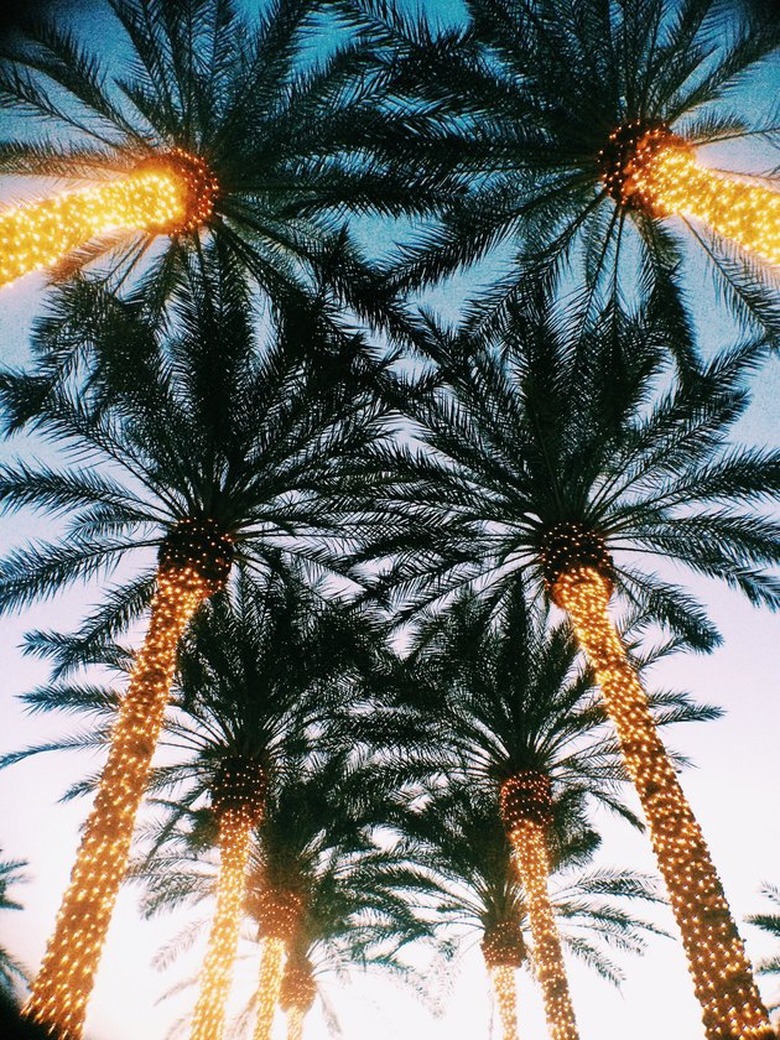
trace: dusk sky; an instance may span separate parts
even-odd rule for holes
[[[724,638],[722,646],[709,656],[677,655],[658,664],[647,682],[689,689],[698,699],[724,707],[726,715],[716,722],[678,727],[665,739],[695,763],[680,778],[709,845],[753,962],[778,951],[764,934],[743,922],[746,915],[768,908],[758,891],[762,882],[780,884],[780,830],[778,652],[780,629],[776,615],[752,608],[741,595],[679,571],[674,576],[706,602]],[[0,773],[1,857],[27,860],[29,881],[9,893],[25,905],[22,912],[5,912],[0,919],[0,942],[34,972],[43,953],[75,855],[79,828],[88,810],[87,801],[57,802],[69,784],[100,768],[100,756],[58,753],[39,756]],[[157,1004],[165,990],[196,970],[205,945],[205,928],[191,952],[165,971],[154,971],[149,962],[162,945],[195,917],[208,919],[208,904],[144,923],[136,912],[136,892],[128,887],[121,895],[86,1022],[88,1040],[161,1040],[194,999],[194,990]],[[438,1017],[399,986],[355,975],[351,984],[330,979],[326,990],[345,1040],[402,1040],[425,1036],[434,1040],[498,1037],[487,978],[478,946],[471,940],[450,970],[430,977],[432,998],[443,1011]],[[675,938],[650,940],[645,957],[622,956],[626,980],[619,992],[575,961],[570,962],[573,1001],[583,1040],[698,1040],[703,1034],[680,943]],[[47,680],[47,665],[23,656],[18,649],[26,632],[35,628],[70,630],[99,597],[97,585],[42,603],[20,616],[0,618],[0,661],[4,688],[0,704],[0,754],[67,733],[84,724],[65,716],[26,716],[16,696]],[[24,363],[31,319],[40,311],[43,276],[33,275],[0,290],[0,357],[5,364]],[[754,377],[752,405],[737,429],[737,438],[745,444],[779,446],[780,359],[774,358]],[[653,872],[654,864],[648,840],[611,819],[603,819],[604,844],[596,863]],[[723,321],[706,271],[691,288],[704,355],[729,344],[738,332]],[[546,1034],[540,997],[530,977],[519,975],[519,1030],[522,1040],[544,1040]],[[777,166],[777,152],[757,140],[718,154],[719,165],[754,171]],[[49,532],[49,522],[25,513],[0,518],[0,546],[3,550]],[[234,1004],[238,1011],[253,992],[258,968],[257,950],[247,935],[236,977]],[[769,112],[780,88],[780,66],[764,71],[742,94],[746,104]],[[473,273],[432,291],[426,298],[449,318],[456,313],[464,291],[473,291]],[[21,439],[0,445],[0,458],[45,456],[52,448]],[[318,1040],[328,1035],[325,1014],[317,1002],[304,1027],[304,1040]],[[780,1001],[780,982],[758,978],[765,1001]],[[429,0],[426,9],[451,19],[456,6]],[[660,912],[659,920],[674,935],[671,913]],[[282,1015],[276,1022],[278,1040],[285,1035]],[[4,185],[3,196],[9,198],[17,188]],[[105,33],[105,17],[94,23]]]

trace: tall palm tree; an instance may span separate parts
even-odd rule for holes
[[[546,940],[537,946],[538,931],[532,919],[531,903],[533,896],[512,867],[514,850],[500,815],[497,794],[462,778],[434,793],[416,812],[409,813],[402,842],[411,862],[429,873],[427,883],[420,877],[421,890],[435,902],[434,922],[447,931],[456,926],[461,936],[476,931],[494,989],[502,1025],[503,1040],[518,1040],[515,972],[530,965],[542,985],[547,955]],[[610,949],[639,952],[644,948],[643,932],[658,931],[631,911],[628,900],[659,901],[652,879],[634,872],[607,869],[586,871],[582,868],[600,842],[592,831],[582,829],[570,799],[568,821],[560,810],[551,859],[553,884],[548,903],[561,943],[604,977],[618,985],[624,975],[610,957]],[[549,1036],[576,1035],[576,1027],[562,1019],[550,1020],[548,1007]]]
[[[136,270],[143,255],[150,257],[143,288],[152,312],[167,298],[184,260],[198,252],[202,239],[218,241],[245,275],[276,303],[298,299],[323,280],[362,314],[381,315],[381,293],[342,227],[349,214],[392,216],[422,213],[446,193],[400,142],[413,137],[412,124],[397,106],[384,104],[383,76],[367,59],[366,34],[351,33],[333,16],[323,47],[323,7],[311,0],[271,0],[249,18],[233,0],[190,0],[174,5],[118,0],[99,13],[114,24],[100,27],[100,50],[87,38],[88,22],[72,30],[50,18],[33,22],[6,44],[0,86],[2,104],[19,114],[15,137],[0,144],[0,173],[63,178],[69,190],[36,203],[0,214],[3,283],[65,257],[61,275],[111,249],[114,281]],[[117,36],[113,47],[105,48],[111,31]]]
[[[63,382],[42,400],[31,427],[63,447],[65,458],[48,465],[10,464],[0,474],[0,499],[5,509],[27,506],[70,517],[62,541],[28,546],[8,554],[0,564],[0,610],[16,609],[77,579],[91,578],[141,549],[143,573],[110,590],[104,604],[80,628],[81,646],[113,635],[151,604],[149,628],[123,700],[106,765],[53,936],[31,996],[29,1014],[78,1039],[114,900],[124,871],[136,812],[144,789],[172,681],[179,639],[201,602],[226,585],[233,561],[262,574],[300,567],[314,578],[327,572],[350,537],[350,514],[339,479],[339,469],[377,435],[383,410],[374,393],[375,374],[350,339],[326,346],[320,360],[305,360],[300,343],[280,335],[258,348],[245,298],[228,276],[214,268],[209,279],[192,285],[179,299],[177,331],[144,319],[135,303],[116,304],[100,325],[101,387],[91,394]],[[4,373],[2,392],[10,426],[19,401],[37,395],[36,375]],[[148,551],[158,547],[157,565],[149,569]],[[124,355],[114,347],[123,342],[131,346]]]
[[[778,492],[780,456],[776,451],[730,446],[726,437],[749,401],[745,380],[764,355],[750,343],[729,351],[667,392],[662,384],[663,338],[645,316],[630,317],[614,309],[582,325],[543,298],[514,309],[503,340],[470,357],[452,357],[450,387],[419,394],[415,415],[426,451],[377,452],[373,501],[395,512],[398,528],[395,564],[379,578],[378,589],[410,610],[441,605],[456,588],[475,587],[490,601],[525,574],[569,615],[578,643],[586,653],[617,731],[627,771],[637,789],[680,930],[709,1040],[772,1035],[743,948],[705,842],[658,734],[645,694],[608,610],[614,592],[640,605],[702,647],[717,639],[700,605],[642,565],[647,555],[669,559],[744,591],[752,603],[776,607],[780,601],[780,585],[767,569],[780,560],[780,526],[757,508]],[[374,550],[386,559],[393,546],[391,537]],[[439,348],[443,357],[450,344],[443,335]]]
[[[425,719],[436,717],[443,741],[459,751],[469,784],[491,798],[511,846],[534,940],[536,972],[543,994],[550,1036],[574,1038],[578,1035],[554,912],[547,888],[552,863],[560,859],[559,848],[574,828],[583,842],[597,840],[586,825],[585,801],[592,800],[638,824],[620,797],[620,784],[624,777],[617,747],[605,727],[606,717],[596,698],[592,675],[577,666],[577,646],[569,626],[549,627],[549,618],[528,606],[523,585],[515,585],[496,605],[486,604],[473,594],[461,596],[439,617],[428,622],[417,635],[414,649],[407,662],[413,682],[409,698]],[[717,710],[693,705],[686,695],[666,693],[653,699],[657,721],[718,717]]]
[[[473,187],[449,209],[442,227],[432,226],[419,237],[417,250],[403,247],[392,277],[398,286],[413,287],[480,258],[499,243],[515,250],[512,269],[481,297],[471,319],[484,322],[486,298],[497,307],[522,288],[531,270],[555,283],[574,265],[578,288],[587,295],[654,292],[673,328],[685,328],[686,288],[701,259],[689,254],[691,246],[710,267],[723,297],[740,321],[754,323],[777,338],[780,328],[777,294],[780,259],[780,187],[775,173],[747,178],[717,169],[718,158],[704,158],[725,142],[763,138],[775,143],[780,131],[773,113],[763,115],[757,101],[740,99],[736,90],[758,72],[757,91],[767,91],[759,76],[777,56],[780,38],[777,19],[755,16],[715,0],[586,0],[573,6],[564,0],[467,0],[469,23],[427,43],[399,32],[408,92],[430,106],[449,131],[449,162]],[[356,3],[383,24],[384,4]],[[445,145],[437,140],[440,164]]]

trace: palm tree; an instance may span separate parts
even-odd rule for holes
[[[713,0],[687,0],[677,5],[661,0],[585,0],[574,7],[565,0],[467,0],[470,23],[428,42],[400,33],[407,91],[430,107],[449,130],[449,163],[473,187],[450,208],[442,226],[431,226],[418,238],[418,249],[404,247],[390,276],[397,286],[413,288],[482,257],[498,243],[515,250],[511,271],[483,294],[471,320],[485,321],[487,299],[497,308],[522,289],[531,270],[556,283],[575,265],[577,286],[585,295],[654,293],[673,330],[685,330],[687,270],[699,278],[682,243],[693,246],[713,271],[720,293],[741,322],[755,323],[776,338],[780,333],[777,268],[780,263],[780,193],[775,175],[744,177],[713,168],[699,158],[709,146],[763,137],[775,143],[779,129],[772,115],[761,118],[755,100],[739,101],[735,89],[776,55],[780,40],[777,17],[759,17]],[[362,2],[374,21],[385,22],[383,5]],[[437,140],[440,165],[446,147]]]
[[[434,793],[405,821],[402,843],[411,862],[428,873],[428,882],[420,878],[421,889],[435,904],[434,920],[440,929],[477,932],[485,964],[492,980],[501,1019],[503,1040],[516,1040],[518,1035],[515,972],[530,965],[545,990],[546,940],[537,946],[538,931],[532,919],[532,896],[511,864],[515,853],[500,814],[497,794],[462,778]],[[660,901],[651,879],[635,872],[606,869],[586,872],[582,868],[600,842],[596,835],[582,826],[570,798],[567,813],[559,811],[551,852],[552,876],[557,882],[548,901],[558,940],[602,975],[618,985],[624,976],[608,955],[610,948],[640,953],[644,946],[642,931],[658,931],[653,925],[637,917],[625,904],[626,900]],[[577,1035],[573,1020],[550,1019],[548,1005],[548,1027],[551,1037]],[[568,992],[558,992],[557,1010]]]
[[[762,359],[762,349],[748,343],[720,356],[668,392],[660,385],[664,344],[657,326],[644,316],[630,317],[614,308],[582,325],[542,298],[512,311],[503,342],[464,359],[449,351],[452,386],[420,394],[415,414],[426,451],[377,451],[373,500],[397,516],[396,563],[377,580],[380,595],[394,595],[407,614],[425,605],[432,610],[460,587],[475,587],[490,603],[523,574],[568,613],[577,639],[588,658],[617,731],[627,771],[637,789],[682,936],[709,1039],[769,1036],[769,1025],[708,849],[660,740],[641,685],[608,611],[614,591],[704,648],[718,639],[700,605],[641,565],[647,554],[669,559],[744,591],[753,604],[779,605],[780,586],[766,569],[780,560],[780,526],[755,508],[778,493],[780,455],[774,451],[730,446],[725,438],[749,402],[744,380]],[[376,554],[387,559],[393,537],[375,547]],[[437,348],[444,359],[450,345],[443,335]]]
[[[0,860],[0,910],[17,910],[22,909],[22,905],[9,897],[8,890],[11,886],[24,882],[27,878],[21,871],[28,864],[22,860]],[[25,970],[5,948],[0,947],[0,992],[10,995],[13,994],[15,982],[27,980],[27,974]]]
[[[780,939],[780,913],[777,908],[780,908],[780,887],[768,884],[764,884],[761,889],[761,894],[767,898],[774,906],[768,911],[749,915],[745,920],[749,923],[755,925],[776,939]],[[775,975],[780,973],[780,953],[771,956],[758,965],[758,971],[767,974]],[[770,1007],[773,1011],[780,1008],[780,1003],[776,1002]]]
[[[511,846],[534,941],[536,974],[542,989],[550,1036],[574,1038],[578,1035],[548,882],[552,863],[560,859],[560,848],[576,830],[585,844],[598,840],[586,825],[585,801],[593,801],[639,825],[620,797],[620,783],[624,777],[617,748],[605,727],[606,718],[596,698],[591,674],[576,667],[577,645],[567,625],[550,626],[547,616],[528,607],[523,586],[508,588],[502,600],[491,606],[472,594],[459,597],[444,613],[421,628],[407,663],[413,683],[409,698],[425,719],[437,718],[443,742],[458,750],[471,791],[480,790],[492,801]],[[667,693],[653,698],[658,722],[717,717],[717,710],[693,705],[686,695]]]
[[[369,62],[365,34],[351,33],[332,16],[328,47],[322,47],[322,10],[312,0],[271,0],[249,20],[233,0],[188,0],[173,7],[136,0],[116,0],[102,13],[112,21],[118,44],[106,50],[110,28],[101,29],[100,49],[53,19],[33,21],[7,45],[0,80],[0,100],[22,117],[17,137],[0,144],[0,172],[65,179],[69,190],[35,204],[9,210],[0,216],[1,282],[8,282],[33,269],[66,260],[57,270],[62,276],[111,249],[114,283],[136,270],[143,255],[150,257],[142,288],[152,312],[166,300],[187,257],[197,256],[203,239],[217,241],[246,276],[277,304],[298,300],[324,281],[360,313],[381,317],[381,291],[342,228],[349,214],[389,216],[423,213],[446,193],[401,143],[415,135],[398,107],[385,104],[384,75]],[[311,47],[319,41],[317,61],[311,61]]]
[[[62,382],[41,400],[31,426],[63,447],[66,460],[51,465],[6,465],[0,477],[0,499],[6,509],[28,506],[70,517],[62,542],[24,546],[0,562],[0,610],[16,609],[77,579],[91,578],[139,550],[148,569],[148,549],[158,548],[157,566],[110,590],[105,602],[81,627],[76,647],[110,639],[151,603],[149,630],[136,662],[113,733],[109,755],[51,943],[31,996],[28,1012],[70,1037],[78,1038],[115,897],[124,872],[133,826],[168,699],[179,639],[201,602],[226,585],[233,561],[260,574],[299,569],[314,579],[327,573],[349,540],[351,519],[338,472],[379,430],[383,407],[377,402],[373,370],[350,339],[324,346],[321,360],[305,360],[300,344],[280,335],[258,349],[241,289],[215,269],[208,281],[195,284],[179,298],[177,331],[144,319],[137,303],[116,303],[95,332],[102,381],[92,394]],[[2,388],[9,426],[19,402],[37,396],[36,376],[6,372]]]

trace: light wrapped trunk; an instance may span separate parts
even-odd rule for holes
[[[220,767],[212,788],[212,807],[219,820],[219,843],[220,863],[216,906],[200,980],[199,995],[194,1014],[191,1035],[192,1040],[221,1040],[224,1032],[225,1015],[242,920],[246,885],[246,868],[249,855],[252,831],[262,816],[266,787],[265,774],[256,763],[237,758],[229,758]]]
[[[50,198],[12,208],[0,213],[0,285],[5,285],[32,271],[52,266],[94,238],[118,231],[142,231],[154,234],[177,234],[197,228],[211,216],[218,186],[202,160],[177,149],[158,159],[145,159],[137,168],[122,176],[94,187],[62,193]]]
[[[638,121],[616,129],[598,158],[607,192],[622,205],[659,217],[679,216],[694,219],[770,264],[780,265],[780,193],[748,179],[707,169],[698,162],[693,147],[664,125],[651,125]]]
[[[286,946],[285,941],[279,937],[268,936],[263,941],[260,973],[258,985],[258,1008],[253,1040],[270,1040],[276,1008],[278,1003],[282,979],[284,958]]]
[[[547,554],[547,572],[555,602],[569,613],[578,640],[596,674],[608,713],[617,731],[625,764],[638,793],[647,822],[658,863],[681,935],[697,997],[701,1005],[707,1040],[773,1040],[774,1034],[752,976],[752,971],[701,832],[670,763],[648,707],[647,698],[608,612],[612,589],[611,565],[597,536],[568,531],[570,568],[562,567],[566,550],[561,548],[561,531],[555,549]]]
[[[280,1007],[287,1014],[287,1040],[302,1040],[303,1022],[315,999],[316,991],[312,965],[305,953],[293,949],[287,959],[279,996]]]
[[[303,907],[303,900],[300,894],[292,888],[275,887],[265,879],[250,901],[250,912],[258,923],[259,935],[263,943],[263,949],[258,990],[258,1014],[253,1040],[270,1040],[275,1012],[282,992],[284,952],[290,947],[298,926]]]
[[[517,998],[515,972],[522,964],[526,956],[525,946],[519,922],[503,921],[486,928],[481,947],[486,966],[490,976],[496,999],[501,1023],[502,1040],[518,1040]]]
[[[162,547],[156,595],[153,600],[149,628],[112,731],[109,754],[86,825],[68,887],[63,898],[56,925],[23,1014],[46,1026],[60,1040],[81,1040],[86,1011],[119,888],[125,874],[135,819],[147,782],[172,683],[179,639],[199,604],[219,586],[230,567],[230,543],[220,535],[216,535],[218,555],[205,563],[190,552],[191,543],[212,545],[213,527],[187,521],[180,524]]]
[[[548,889],[550,868],[547,844],[547,831],[551,821],[551,792],[549,778],[533,769],[516,773],[502,784],[500,795],[501,812],[525,896],[529,921],[534,944],[533,963],[542,990],[547,1026],[551,1040],[578,1040],[579,1036],[570,995],[560,940]]]

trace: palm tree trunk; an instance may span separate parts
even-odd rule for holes
[[[232,977],[232,970],[238,944],[243,908],[246,869],[254,817],[240,810],[227,810],[221,814],[219,834],[220,868],[217,890],[217,904],[211,928],[208,947],[201,975],[199,996],[195,1010],[190,1040],[221,1040],[223,1034],[225,1010]]]
[[[302,1040],[303,1030],[303,1024],[307,1009],[301,1007],[293,1004],[288,1010],[287,1015],[287,1040]]]
[[[659,216],[674,215],[693,218],[771,264],[780,265],[780,194],[757,184],[706,169],[697,162],[693,149],[673,138],[668,144],[648,148],[648,159],[644,162],[640,152],[631,165],[630,190],[636,193],[649,210]]]
[[[271,936],[264,939],[258,990],[258,1016],[252,1040],[270,1040],[275,1011],[278,1003],[282,979],[285,948],[284,940]]]
[[[549,862],[546,839],[546,827],[539,821],[525,819],[513,825],[509,834],[518,871],[525,894],[534,947],[533,961],[543,995],[547,1025],[551,1040],[578,1040],[578,1032],[570,996],[559,936],[548,892]]]
[[[702,835],[659,738],[645,694],[608,613],[612,583],[591,567],[577,567],[559,577],[554,588],[555,601],[569,613],[578,639],[595,672],[608,712],[616,727],[626,767],[636,787],[649,826],[652,842],[682,937],[708,1040],[770,1040],[774,1034],[752,977],[752,971]]]
[[[502,1040],[517,1040],[518,1036],[517,1007],[515,976],[515,969],[508,965],[497,965],[490,970],[492,982],[496,996],[502,1030]],[[287,1040],[294,1040],[290,1035]]]
[[[52,937],[24,1013],[49,1028],[61,1040],[80,1040],[88,1003],[119,888],[125,872],[136,814],[145,789],[152,758],[157,743],[173,677],[179,638],[203,598],[213,590],[192,569],[178,571],[164,570],[158,574],[158,588],[152,605],[150,626],[127,689],[112,734],[110,750]]]
[[[203,161],[177,148],[158,160],[151,160],[124,176],[98,186],[64,193],[41,201],[12,208],[0,214],[0,285],[5,285],[32,271],[54,265],[72,251],[97,237],[116,231],[142,231],[160,234],[190,230],[207,220],[212,211],[217,185]]]

